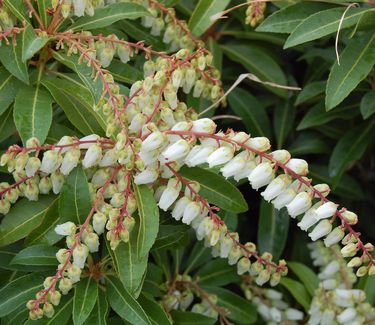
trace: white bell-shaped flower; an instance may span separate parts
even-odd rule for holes
[[[197,202],[190,202],[186,207],[184,210],[182,220],[182,222],[189,225],[194,219],[200,215],[201,209],[201,205]]]
[[[28,159],[28,160],[25,167],[26,176],[30,177],[34,176],[40,167],[41,165],[41,161],[36,157],[32,157]]]
[[[289,214],[292,218],[295,218],[296,216],[301,214],[305,212],[310,208],[312,204],[312,200],[310,195],[306,192],[302,192],[297,194],[295,198],[286,206]]]
[[[266,151],[271,147],[269,139],[265,137],[254,137],[256,138],[251,138],[246,141],[246,145],[254,149],[262,152]]]
[[[271,163],[267,162],[262,162],[264,163],[261,163],[252,171],[248,177],[250,183],[252,187],[256,190],[270,183],[274,177],[274,171],[272,166]]]
[[[79,245],[73,250],[73,264],[82,269],[84,268],[85,262],[88,256],[88,254],[89,250],[87,246],[83,244]]]
[[[160,131],[156,131],[154,132],[153,132],[149,135],[147,137],[142,143],[142,147],[141,150],[148,151],[152,151],[161,148],[163,144],[164,144],[166,139],[164,135]]]
[[[84,158],[82,162],[83,167],[85,168],[89,168],[94,166],[98,164],[102,158],[102,148],[97,144],[93,144],[95,145],[90,146],[86,153]]]
[[[245,167],[246,164],[246,160],[240,156],[240,157],[237,156],[235,157],[227,163],[226,162],[225,166],[220,169],[221,172],[224,177],[227,178],[234,176],[238,171]]]
[[[168,186],[163,192],[158,203],[159,208],[165,211],[167,211],[170,206],[175,202],[178,197],[180,193],[180,192],[177,187]]]
[[[99,164],[100,167],[106,167],[114,165],[119,157],[117,150],[113,149],[109,149],[104,155]]]
[[[158,177],[158,173],[156,169],[154,168],[147,168],[141,172],[134,177],[134,183],[138,185],[145,184],[149,184],[154,182]]]
[[[221,146],[208,156],[207,160],[206,160],[209,165],[210,169],[211,168],[218,165],[224,164],[231,160],[233,157],[234,153],[234,149],[230,147],[222,146]]]
[[[319,221],[316,214],[316,209],[312,208],[311,207],[305,214],[299,223],[296,225],[302,229],[300,230],[307,231],[307,229],[314,225]]]
[[[349,307],[351,308],[347,308],[337,316],[337,320],[340,324],[344,324],[348,323],[353,320],[357,316],[357,312],[355,308]]]
[[[283,192],[291,182],[290,176],[283,174],[277,177],[273,180],[271,182],[261,194],[265,200],[269,202],[275,198]]]
[[[55,171],[59,166],[59,153],[53,150],[49,150],[51,151],[47,151],[44,153],[41,165],[40,170],[41,171],[45,173],[49,174]]]
[[[215,122],[208,118],[202,118],[192,122],[192,129],[190,129],[194,132],[201,133],[207,133],[214,134],[216,129],[216,125]]]
[[[317,209],[316,212],[318,219],[323,219],[332,217],[336,212],[337,211],[337,207],[338,205],[332,202],[326,202]]]
[[[215,147],[211,146],[196,145],[198,146],[194,146],[185,159],[185,164],[190,167],[194,167],[202,164],[206,162],[208,156],[215,151]]]
[[[79,17],[83,16],[85,12],[86,4],[87,0],[73,0],[74,14],[78,17]]]
[[[95,144],[96,141],[100,138],[99,136],[95,134],[91,134],[91,135],[86,136],[82,138],[79,140],[80,144],[79,145],[79,149],[87,149],[91,146]]]
[[[286,167],[293,171],[295,173],[302,176],[307,174],[308,172],[308,165],[306,161],[302,159],[291,158],[286,164]]]
[[[296,196],[297,195],[296,191],[290,188],[288,188],[284,191],[273,200],[272,203],[276,209],[280,210],[281,209],[291,202]]]
[[[190,149],[190,145],[186,140],[182,139],[179,140],[168,147],[162,152],[162,157],[163,157],[165,161],[169,162],[170,161],[175,161],[183,158],[189,153]]]
[[[104,213],[98,212],[99,213],[95,213],[93,217],[93,227],[95,232],[99,235],[105,232],[104,231],[104,230],[107,219],[106,215]]]
[[[183,197],[177,201],[172,212],[172,216],[175,220],[179,221],[183,216],[185,209],[190,202],[191,204],[191,200],[190,199],[186,197]]]
[[[327,219],[323,219],[325,220],[320,221],[317,225],[309,235],[310,238],[314,241],[315,241],[327,235],[331,232],[332,228],[332,224]]]
[[[324,243],[326,247],[329,247],[340,242],[344,236],[345,234],[345,233],[341,227],[337,227],[324,239]]]
[[[65,223],[57,225],[54,230],[59,235],[66,236],[70,236],[74,234],[75,234],[76,229],[76,225],[72,222],[71,223],[70,221]]]
[[[285,311],[285,315],[287,319],[287,320],[298,321],[302,320],[304,317],[304,313],[296,309],[292,308],[287,308]]]
[[[69,149],[71,150],[67,151],[63,158],[61,166],[60,165],[60,170],[63,175],[68,175],[78,164],[80,157],[81,152],[80,151],[79,149]]]

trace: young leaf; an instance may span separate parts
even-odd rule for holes
[[[12,259],[11,264],[25,265],[42,266],[49,265],[54,266],[58,264],[55,256],[58,250],[58,248],[52,246],[42,245],[31,246],[26,248],[22,250]]]
[[[224,10],[227,5],[229,4],[230,0],[200,0],[191,16],[189,21],[188,26],[193,35],[199,37],[215,22],[210,19],[212,15],[216,14]]]
[[[133,324],[142,325],[152,325],[146,313],[139,304],[128,292],[117,278],[111,276],[106,278],[107,290],[107,298],[113,310],[125,320]]]
[[[0,317],[7,315],[17,308],[19,305],[24,304],[30,299],[35,298],[35,292],[42,288],[43,277],[39,274],[33,273],[35,274],[28,274],[17,279],[9,283],[5,286],[0,289]]]
[[[23,199],[16,204],[12,209],[2,220],[0,227],[0,246],[4,246],[23,238],[26,236],[41,223],[46,214],[57,198],[53,196],[44,196],[35,202],[28,201],[27,199]]]
[[[87,325],[107,325],[107,316],[109,309],[108,303],[105,295],[103,291],[99,290],[95,306],[88,318],[85,322],[84,324]]]
[[[24,83],[29,84],[29,79],[27,63],[22,61],[23,45],[23,41],[22,34],[18,34],[16,38],[16,45],[11,41],[9,45],[3,44],[0,48],[0,60],[3,66],[13,75]]]
[[[139,297],[138,301],[150,319],[154,324],[161,325],[172,325],[172,324],[165,312],[162,306],[155,301],[152,297],[149,297],[143,294]]]
[[[91,202],[89,188],[87,178],[81,164],[70,173],[66,179],[60,194],[59,205],[59,213],[61,218],[60,222],[72,221],[82,225],[87,217],[89,212],[91,208]]]
[[[304,307],[305,311],[308,312],[310,308],[311,297],[310,297],[308,292],[304,286],[298,281],[291,279],[287,277],[283,277],[280,282],[281,285],[287,289],[300,305]]]
[[[185,311],[173,310],[171,313],[174,325],[213,325],[216,323],[216,319],[201,314]]]
[[[135,192],[137,201],[139,220],[139,227],[138,231],[137,242],[138,256],[141,258],[147,255],[155,241],[158,232],[159,226],[159,210],[156,204],[152,191],[145,185],[135,186],[135,187]]]
[[[373,114],[375,113],[375,93],[374,91],[370,91],[363,96],[360,105],[360,110],[364,120],[368,118]]]
[[[134,3],[117,3],[105,6],[102,8],[96,8],[95,13],[92,17],[86,15],[80,18],[68,28],[74,31],[88,30],[105,27],[110,25],[120,20],[129,19],[134,19],[151,15],[146,8],[138,4]]]
[[[270,122],[265,109],[261,102],[256,99],[251,93],[240,88],[236,88],[228,97],[228,100],[231,108],[242,120],[248,132],[253,136],[262,136],[271,137]]]
[[[329,173],[331,177],[335,178],[335,182],[336,184],[342,174],[350,163],[356,161],[360,159],[364,153],[367,147],[371,142],[374,132],[375,120],[368,123],[364,123],[356,127],[349,130],[339,141],[335,147],[329,161]]]
[[[288,33],[292,33],[295,28],[305,19],[311,15],[319,11],[327,9],[331,7],[330,5],[322,3],[308,2],[301,2],[286,7],[273,13],[273,14],[269,16],[260,24],[256,30],[258,32]]]
[[[247,211],[248,207],[246,202],[241,192],[237,188],[222,177],[207,170],[198,167],[190,168],[184,167],[178,172],[186,179],[192,181],[196,181],[200,183],[200,191],[199,193],[211,203],[225,210],[238,213]]]
[[[286,77],[278,64],[266,51],[259,47],[255,46],[250,47],[244,44],[231,43],[221,47],[225,54],[232,60],[244,66],[249,72],[255,74],[261,81],[273,82],[280,85],[286,85]],[[286,98],[287,94],[286,90],[265,85],[265,87],[270,91],[281,97]]]
[[[91,277],[86,277],[79,282],[75,288],[74,292],[73,309],[73,321],[75,325],[80,325],[84,323],[87,318],[88,318],[94,307],[98,296],[98,286],[95,280]]]
[[[319,280],[315,272],[305,265],[301,263],[297,262],[288,262],[287,264],[289,269],[299,278],[305,286],[305,287],[311,296],[313,296],[315,291],[319,286]]]
[[[351,39],[347,46],[340,56],[340,65],[336,61],[330,73],[327,84],[326,93],[326,109],[329,110],[333,108],[343,101],[370,72],[373,68],[375,64],[375,33],[372,30],[358,37]]]
[[[294,30],[285,43],[284,48],[288,48],[314,40],[328,35],[337,32],[341,18],[342,20],[341,30],[353,26],[357,23],[364,12],[371,10],[367,8],[352,8],[348,11],[343,19],[342,18],[345,8],[334,8],[318,12],[310,16],[301,22]]]
[[[41,143],[44,143],[48,133],[52,120],[52,107],[53,99],[45,89],[41,88],[41,84],[37,83],[34,87],[28,86],[21,89],[16,96],[14,108],[14,120],[23,142],[25,144],[28,139],[32,137],[37,137]]]
[[[262,201],[260,210],[260,214],[258,230],[258,247],[261,253],[270,252],[273,256],[275,260],[279,259],[284,249],[286,242],[288,234],[290,217],[285,209],[280,210],[276,210],[273,205],[263,200]]]
[[[0,115],[2,115],[9,107],[14,100],[19,89],[21,84],[18,80],[3,67],[0,67]]]
[[[228,318],[232,320],[237,324],[252,324],[256,322],[257,318],[257,314],[255,306],[249,301],[230,291],[229,290],[217,287],[204,287],[204,289],[213,294],[217,295],[218,299],[218,305],[225,308],[229,310]]]

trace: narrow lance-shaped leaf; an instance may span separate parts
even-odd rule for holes
[[[87,325],[107,325],[107,316],[109,308],[107,300],[105,295],[103,291],[99,290],[98,295],[95,306],[87,320],[86,320],[84,324]]]
[[[49,39],[47,35],[41,33],[37,35],[31,25],[28,25],[25,30],[22,34],[23,43],[22,54],[22,61],[25,62],[29,59],[32,58],[35,53],[36,53],[45,46]]]
[[[212,325],[216,324],[216,319],[200,314],[186,311],[174,310],[171,313],[174,325]]]
[[[2,115],[9,107],[14,100],[19,89],[21,84],[19,80],[17,79],[11,74],[3,67],[0,67],[0,115]]]
[[[150,297],[146,296],[147,295],[142,294],[138,300],[140,304],[147,314],[150,319],[155,323],[153,324],[164,325],[170,325],[172,324],[162,306]]]
[[[58,250],[58,248],[52,246],[44,245],[37,245],[31,246],[26,248],[22,250],[12,259],[11,264],[28,265],[51,265],[53,266],[58,264],[55,256]]]
[[[370,91],[363,96],[360,105],[360,110],[363,118],[366,119],[368,118],[375,113],[375,93],[374,91]]]
[[[14,123],[13,114],[13,109],[11,108],[1,116],[0,127],[0,142],[6,139],[16,132],[16,128]]]
[[[47,10],[49,8],[52,6],[51,0],[37,0],[38,10],[38,12],[45,26],[46,24],[46,27],[51,19],[52,18],[48,15]]]
[[[75,325],[79,325],[83,324],[90,314],[95,306],[96,301],[98,296],[98,286],[95,280],[91,277],[86,277],[79,282],[75,288],[74,294],[73,307],[73,321]]]
[[[280,284],[288,290],[300,305],[304,307],[304,308],[307,313],[310,307],[311,298],[305,287],[301,282],[291,279],[287,277],[285,277],[281,279]]]
[[[293,106],[287,101],[284,105],[278,106],[275,110],[273,123],[274,127],[275,136],[277,141],[277,150],[282,148],[287,137],[292,129],[296,111],[294,106]]]
[[[310,295],[313,296],[315,291],[318,287],[319,285],[319,281],[318,277],[315,273],[315,272],[305,265],[301,263],[297,262],[291,262],[287,262],[288,267],[302,282],[305,286]]]
[[[21,21],[25,21],[25,22],[29,23],[30,21],[26,5],[24,1],[22,0],[4,0],[4,3],[7,8]]]
[[[327,84],[326,93],[326,109],[329,110],[336,106],[345,99],[370,72],[373,68],[375,64],[375,33],[372,30],[358,37],[351,39],[347,46],[340,56],[340,65],[336,61],[330,73]]]

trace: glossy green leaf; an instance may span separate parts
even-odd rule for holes
[[[375,64],[375,34],[372,30],[358,37],[354,38],[350,41],[345,49],[340,56],[340,65],[336,62],[331,71],[328,79],[326,91],[326,107],[328,111],[333,108],[343,101],[370,72],[373,68]]]
[[[26,236],[41,223],[46,214],[57,198],[53,196],[41,196],[38,201],[34,202],[29,201],[26,199],[22,199],[13,206],[11,210],[2,220],[0,227],[0,246],[4,246],[23,238]]]
[[[0,142],[6,139],[16,132],[16,127],[14,123],[13,114],[13,109],[11,108],[1,115],[0,126]]]
[[[260,253],[269,252],[272,254],[275,260],[279,259],[285,247],[288,235],[290,217],[285,209],[278,210],[274,208],[272,204],[269,203],[262,199],[260,210],[260,214],[258,230],[258,248]]]
[[[101,96],[103,90],[103,86],[101,78],[99,77],[95,80],[93,80],[92,71],[92,67],[88,67],[86,63],[80,63],[78,55],[74,55],[68,56],[67,54],[59,52],[54,52],[54,58],[72,70],[75,71],[84,84],[89,90],[94,101],[96,103],[98,102]]]
[[[20,305],[17,309],[13,311],[9,314],[1,319],[1,324],[4,325],[23,324],[28,319],[29,315],[29,311],[26,307],[25,305]]]
[[[156,325],[172,325],[172,324],[162,306],[150,297],[143,294],[139,297],[138,301],[144,310],[147,314],[152,323]]]
[[[373,114],[375,113],[375,91],[370,91],[363,96],[360,105],[360,110],[364,120],[368,118]]]
[[[306,312],[308,312],[310,308],[311,297],[310,297],[308,292],[302,283],[300,282],[287,277],[283,277],[280,282],[281,285],[287,289],[300,305],[304,308]]]
[[[216,319],[200,314],[186,311],[173,310],[171,313],[174,325],[213,325],[216,323]]]
[[[375,278],[372,276],[367,276],[366,283],[363,289],[365,291],[366,295],[366,301],[372,305],[372,307],[375,303]]]
[[[318,96],[322,94],[324,94],[326,86],[326,81],[316,81],[308,84],[304,87],[303,88],[301,92],[299,92],[294,105],[297,106],[310,101]]]
[[[138,256],[141,258],[147,255],[150,250],[156,239],[159,227],[159,210],[158,208],[152,192],[146,185],[142,185],[138,186],[136,184],[135,189],[135,193],[137,201],[139,220],[139,227],[137,237],[137,242]]]
[[[231,43],[221,47],[225,54],[232,60],[244,66],[248,72],[254,74],[262,81],[273,82],[280,85],[286,85],[286,77],[278,64],[266,51],[259,47],[255,46],[248,46],[244,44]],[[287,93],[284,89],[268,86],[264,86],[270,91],[282,97],[286,97]]]
[[[67,221],[71,221],[82,225],[87,217],[91,209],[91,201],[89,187],[86,175],[81,165],[79,165],[70,173],[66,179],[60,194],[59,205],[59,213],[61,218],[60,222],[62,223]]]
[[[3,67],[0,67],[0,115],[2,115],[9,107],[14,100],[21,84],[18,80]]]
[[[319,154],[326,153],[330,152],[330,147],[324,139],[320,136],[314,132],[300,132],[294,141],[288,149],[292,156],[298,156],[308,154]]]
[[[83,134],[93,134],[104,135],[105,123],[105,119],[101,114],[94,111],[91,96],[88,90],[81,85],[64,80],[55,78],[49,78],[42,81],[43,84],[50,92],[59,106],[63,109],[70,122]]]
[[[241,192],[236,187],[219,175],[213,173],[208,170],[197,167],[191,168],[183,167],[179,172],[186,180],[196,181],[200,183],[200,190],[199,194],[201,195],[211,203],[225,210],[233,212],[245,212],[248,208],[247,204]]]
[[[37,0],[38,10],[38,12],[45,26],[47,26],[51,18],[48,14],[47,11],[48,8],[52,7],[52,5],[51,0]]]
[[[300,3],[293,4],[275,12],[271,15],[266,18],[259,26],[255,31],[262,32],[285,33],[292,33],[295,28],[305,19],[311,15],[319,11],[330,8],[328,4],[309,2],[302,2]]]
[[[99,290],[97,299],[94,308],[88,318],[85,322],[84,324],[87,325],[107,325],[107,317],[109,310],[109,306],[105,295],[103,291]]]
[[[143,75],[142,71],[136,68],[131,65],[123,63],[119,60],[114,59],[108,69],[116,80],[129,84],[132,84],[138,80],[139,80],[143,79]]]
[[[37,245],[31,246],[26,248],[22,250],[12,259],[11,264],[26,265],[36,265],[34,266],[42,265],[40,266],[46,265],[57,266],[58,263],[56,259],[56,255],[58,248],[52,246],[44,245]]]
[[[310,16],[301,22],[294,30],[288,38],[283,48],[288,48],[314,40],[337,32],[345,8],[334,8],[318,12]],[[341,29],[344,29],[355,25],[363,14],[370,9],[364,8],[351,8],[342,20]]]
[[[231,108],[235,113],[238,116],[242,118],[242,122],[245,126],[247,131],[253,136],[262,136],[271,137],[270,122],[265,109],[261,102],[256,99],[251,93],[240,88],[236,88],[228,97],[228,100]]]
[[[282,149],[284,145],[285,140],[291,131],[293,126],[296,113],[295,107],[288,102],[286,102],[285,105],[279,106],[275,108],[274,113],[274,117],[273,122],[274,126],[274,130],[277,143],[277,149]]]
[[[305,265],[301,263],[297,262],[292,262],[288,261],[287,263],[288,267],[299,279],[304,285],[310,295],[313,296],[316,289],[318,288],[319,284],[319,279],[315,272]]]
[[[217,295],[218,299],[218,305],[225,308],[229,310],[228,318],[233,321],[237,324],[252,324],[256,322],[257,318],[257,313],[256,308],[251,302],[232,292],[226,289],[221,288],[217,287],[204,287],[204,289],[213,294]]]
[[[146,8],[142,6],[135,3],[117,3],[109,5],[102,8],[97,8],[94,15],[92,17],[88,16],[84,16],[80,18],[68,28],[75,31],[87,30],[105,27],[110,25],[120,20],[127,19],[134,19],[150,15]]]
[[[3,66],[13,75],[24,83],[29,84],[29,79],[27,63],[22,61],[23,43],[22,34],[18,34],[16,38],[17,43],[16,45],[11,41],[9,45],[3,44],[0,48],[0,60]]]
[[[29,59],[31,59],[34,55],[36,53],[45,46],[49,39],[47,35],[37,35],[31,25],[28,25],[25,30],[22,34],[22,41],[23,45],[22,52],[22,61],[25,62]]]
[[[190,228],[185,225],[164,225],[160,224],[158,235],[154,244],[152,247],[152,250],[163,249],[170,247],[175,247],[173,248],[180,247],[186,245],[188,240],[187,234]]]
[[[356,161],[360,159],[373,138],[375,129],[375,119],[369,123],[365,123],[351,129],[340,139],[334,149],[330,158],[329,165],[329,172],[330,176],[335,178],[336,182],[348,166],[351,163]]]
[[[26,5],[23,0],[5,0],[3,1],[5,5],[20,21],[24,21],[27,23],[29,23],[30,22],[28,12]]]
[[[229,265],[226,259],[215,259],[210,261],[201,267],[196,274],[199,278],[200,285],[211,286],[223,286],[232,283],[238,282],[238,275],[235,268]]]
[[[21,88],[16,97],[14,108],[14,118],[15,124],[24,144],[29,138],[34,137],[38,138],[41,143],[44,143],[50,128],[52,121],[52,107],[53,99],[47,91],[43,89],[40,83],[36,83],[35,87],[27,87]]]
[[[24,304],[30,299],[35,298],[35,293],[42,288],[42,284],[44,279],[42,275],[36,274],[28,274],[16,279],[0,289],[0,318],[10,313],[18,307],[19,305]]]
[[[200,0],[191,16],[189,21],[188,26],[193,35],[198,37],[202,35],[214,22],[210,19],[212,15],[216,14],[221,11],[223,11],[230,2],[230,0]]]
[[[211,37],[208,39],[207,46],[207,47],[213,56],[213,60],[212,65],[220,71],[222,70],[223,53],[218,42]]]
[[[73,309],[73,321],[75,325],[80,325],[84,323],[87,318],[88,318],[94,307],[98,296],[98,285],[95,280],[91,277],[87,277],[79,281],[74,290]]]
[[[107,291],[107,298],[112,309],[122,318],[127,321],[133,324],[142,325],[144,324],[148,325],[152,324],[147,315],[140,305],[128,292],[123,286],[120,281],[120,280],[114,277],[106,277]]]

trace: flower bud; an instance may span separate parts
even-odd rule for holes
[[[102,158],[102,149],[99,145],[95,144],[91,146],[90,146],[86,153],[84,158],[82,162],[83,167],[85,168],[89,168],[94,166],[98,164]]]
[[[49,150],[51,151],[47,151],[44,153],[40,169],[43,172],[49,174],[55,171],[59,166],[59,153],[53,150]]]
[[[54,289],[50,291],[48,295],[49,299],[49,300],[54,306],[58,306],[60,302],[61,296],[60,292]]]
[[[337,227],[324,239],[324,243],[326,247],[329,247],[339,242],[344,237],[345,233],[341,227]]]
[[[73,250],[73,264],[82,269],[84,268],[85,262],[88,255],[88,247],[85,245],[82,244],[78,246]]]
[[[201,208],[200,204],[197,202],[190,202],[186,207],[184,210],[182,220],[182,222],[189,225],[196,217],[200,214]]]
[[[60,172],[58,171],[56,171],[52,173],[50,178],[51,180],[52,186],[52,190],[54,194],[59,194],[62,188],[65,181],[64,175]]]
[[[337,321],[341,324],[347,323],[351,321],[356,317],[357,313],[355,309],[353,308],[347,308],[337,316]]]
[[[286,164],[286,167],[295,173],[303,176],[307,174],[308,172],[308,165],[306,161],[302,159],[291,158]]]
[[[237,274],[240,275],[241,275],[249,271],[251,264],[250,259],[246,257],[242,257],[237,264]]]
[[[368,270],[367,266],[362,266],[357,270],[356,275],[357,277],[361,277],[365,276],[368,272]]]
[[[275,198],[282,193],[291,182],[291,180],[290,176],[283,174],[281,174],[273,180],[261,194],[265,200],[269,202]]]
[[[104,213],[98,212],[99,213],[95,213],[93,217],[93,227],[95,232],[99,235],[103,233],[104,232],[104,228],[107,220],[107,218]]]
[[[356,243],[348,243],[348,244],[344,246],[341,250],[341,253],[343,257],[352,257],[357,254],[358,248]]]
[[[64,264],[67,260],[69,257],[69,251],[66,249],[59,249],[57,253],[56,252],[56,257],[58,261],[60,264]]]
[[[262,152],[266,151],[271,147],[269,139],[265,137],[254,137],[256,138],[251,138],[246,141],[246,145],[254,149]]]
[[[248,177],[250,183],[252,187],[256,190],[270,183],[274,177],[274,171],[271,164],[268,162],[263,162],[265,163],[260,163],[250,174]]]
[[[95,233],[92,233],[88,234],[84,241],[88,248],[91,253],[98,252],[99,250],[99,238],[97,234]]]
[[[215,147],[211,146],[210,146],[196,145],[198,146],[194,146],[185,159],[185,164],[190,167],[194,167],[202,164],[206,162],[208,156],[209,156],[215,151]]]
[[[291,154],[286,150],[277,150],[272,152],[271,151],[271,156],[273,157],[275,161],[285,164],[286,162],[290,160],[291,156]]]
[[[329,234],[330,233],[332,229],[332,225],[327,219],[320,221],[318,224],[309,235],[310,238],[314,241]]]
[[[186,197],[183,197],[177,201],[173,210],[172,211],[172,216],[175,220],[179,221],[183,216],[185,210],[187,206],[187,205],[191,203],[191,201],[190,199]]]
[[[60,165],[60,170],[63,175],[68,175],[78,164],[80,157],[81,152],[80,151],[79,149],[69,149],[71,150],[67,151],[63,158],[61,166]]]
[[[67,236],[74,235],[76,230],[76,225],[72,222],[65,222],[67,223],[60,224],[56,226],[54,230],[58,235]]]
[[[350,211],[346,210],[345,211],[341,213],[341,214],[344,219],[349,225],[353,225],[357,223],[358,221],[358,216],[354,213]]]
[[[29,177],[31,177],[35,175],[39,168],[40,168],[41,164],[40,160],[36,157],[30,157],[27,162],[25,167],[26,175]]]
[[[336,212],[337,211],[337,207],[338,205],[332,202],[326,202],[318,208],[316,210],[317,217],[319,220],[332,217]]]
[[[222,146],[217,149],[207,157],[207,164],[208,162],[210,168],[219,165],[226,163],[232,159],[234,154],[234,149],[230,147],[224,146]]]
[[[149,184],[155,182],[158,177],[158,173],[156,169],[152,168],[147,168],[138,174],[134,177],[134,183],[138,185],[145,184]]]
[[[59,288],[62,293],[62,294],[66,295],[71,290],[72,286],[72,281],[70,279],[66,278],[62,278],[59,283]]]
[[[261,286],[265,283],[269,281],[270,277],[270,273],[267,269],[263,269],[256,278],[255,281],[257,285]]]
[[[228,263],[229,265],[233,265],[237,263],[237,262],[240,258],[242,255],[241,249],[237,245],[233,245],[228,256]]]
[[[43,311],[44,315],[48,318],[52,318],[52,317],[54,314],[54,309],[52,304],[46,303],[45,303],[43,307]]]
[[[310,208],[312,204],[312,200],[310,195],[306,192],[302,192],[297,194],[295,198],[287,205],[286,205],[288,212],[292,218],[295,218],[296,216],[301,214],[305,212]]]
[[[205,133],[214,134],[216,129],[216,125],[215,122],[208,118],[202,118],[192,122],[192,129],[190,129],[194,132],[201,133]]]
[[[79,267],[73,264],[72,264],[68,267],[67,272],[67,274],[72,283],[73,284],[79,282],[80,280],[81,275],[82,271]]]

